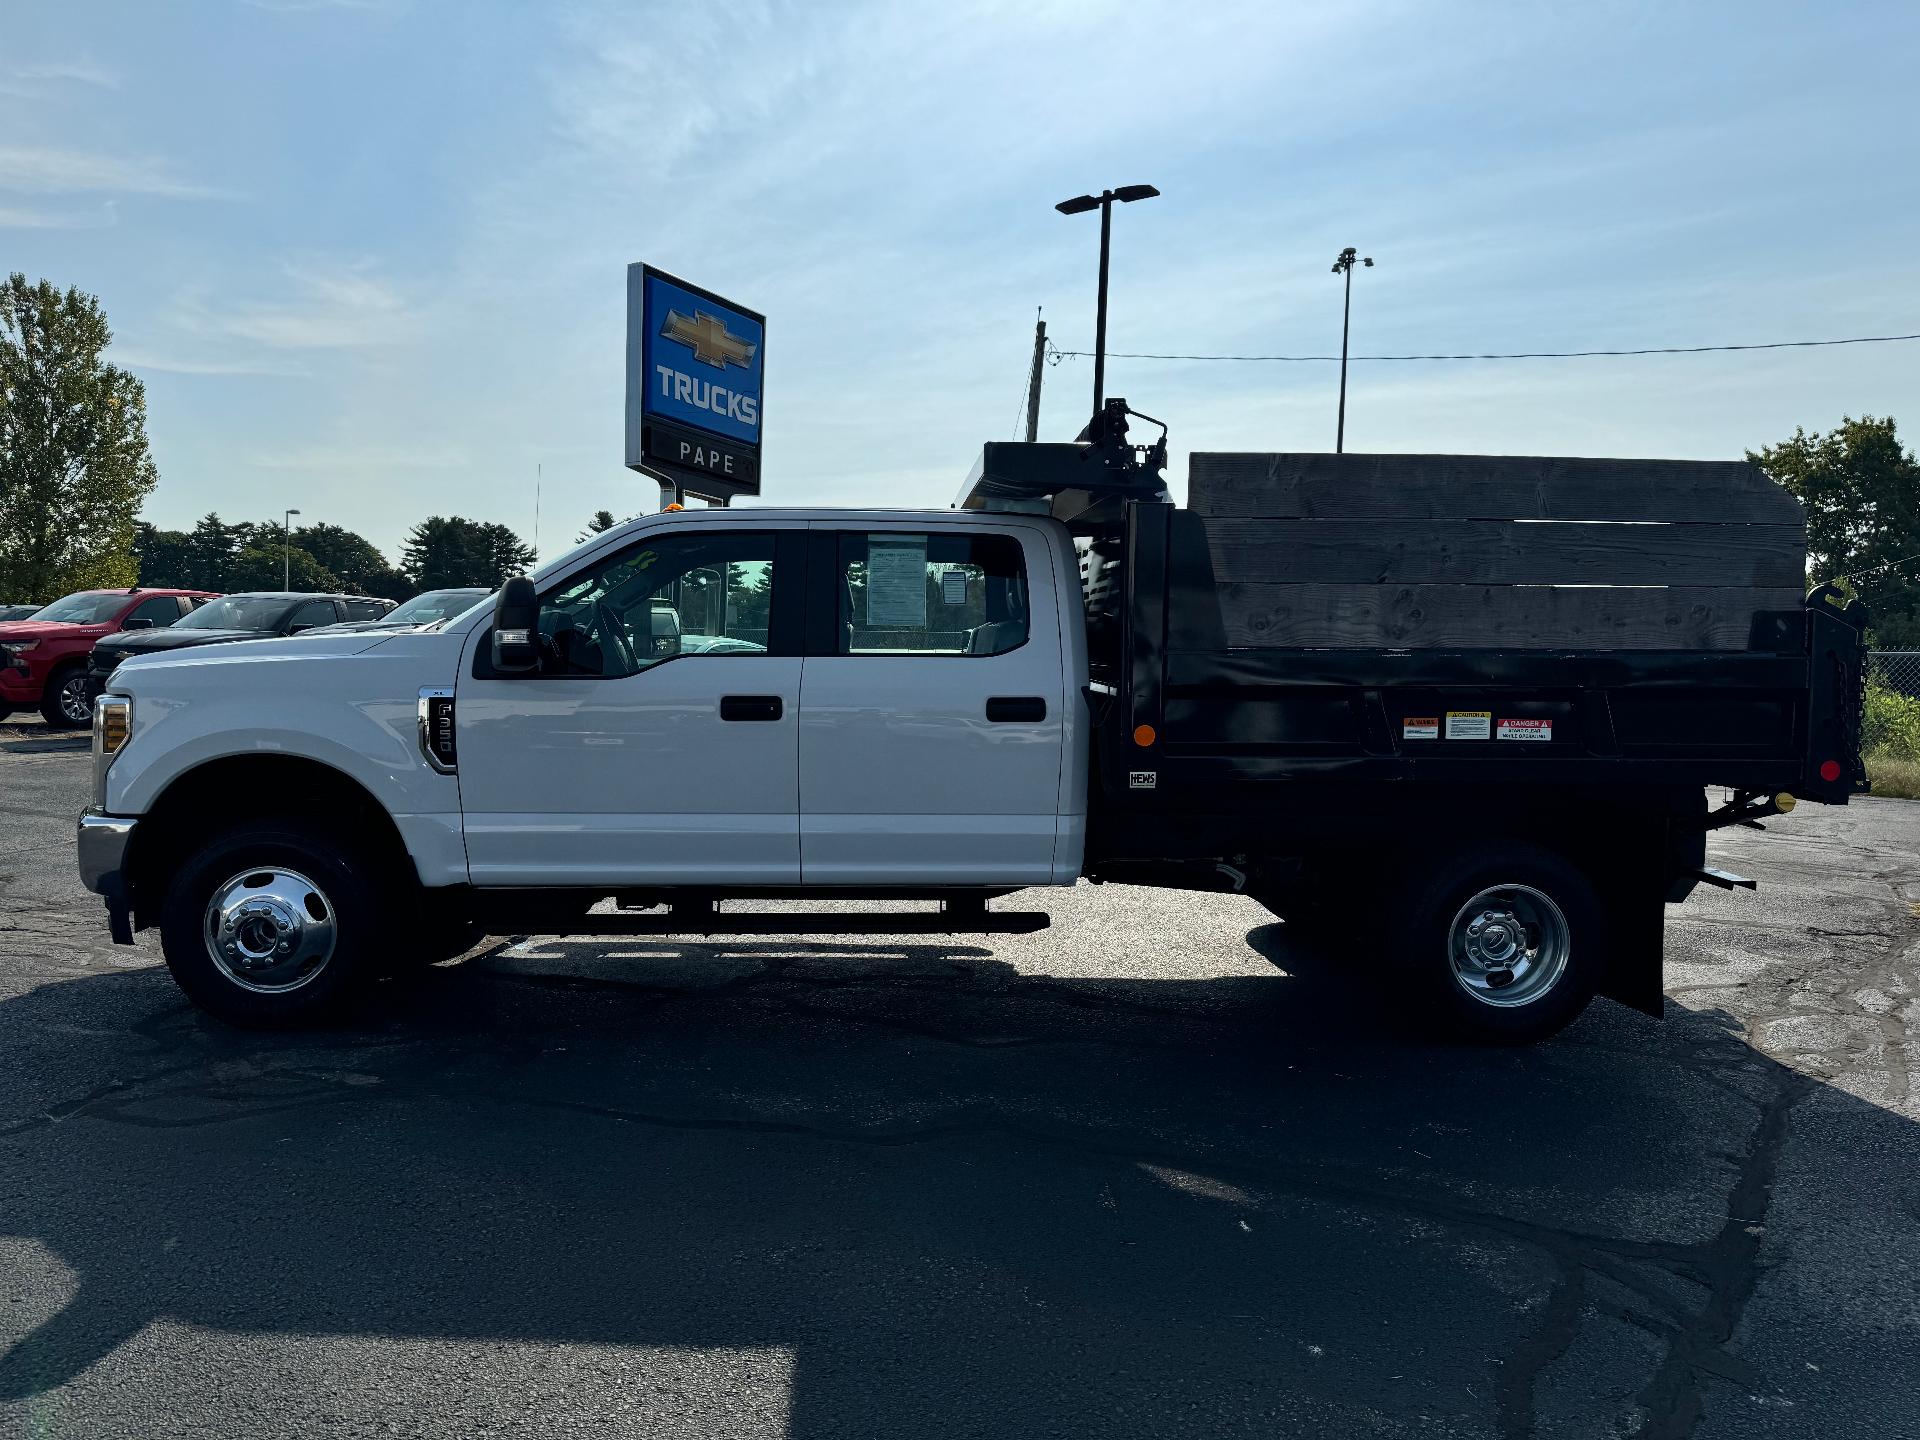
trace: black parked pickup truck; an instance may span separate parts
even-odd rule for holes
[[[134,657],[226,642],[283,637],[346,621],[375,621],[394,609],[394,602],[385,598],[338,594],[330,595],[295,592],[253,592],[228,595],[208,603],[168,628],[118,634],[105,638],[94,647],[88,662],[89,698],[97,698],[120,662]]]

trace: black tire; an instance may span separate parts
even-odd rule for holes
[[[1567,859],[1542,847],[1521,841],[1497,840],[1469,846],[1417,874],[1395,921],[1393,948],[1417,1014],[1425,1023],[1437,1023],[1451,1035],[1498,1043],[1527,1043],[1551,1036],[1578,1017],[1595,994],[1606,964],[1605,911],[1591,882]],[[1471,948],[1463,943],[1459,966],[1450,953],[1458,919],[1462,941],[1474,918],[1496,916],[1488,933],[1499,937],[1509,918],[1517,917],[1530,941],[1559,929],[1566,942],[1564,965],[1550,982],[1551,964],[1526,971],[1526,946],[1519,950],[1522,967],[1482,971],[1471,959]],[[1496,892],[1475,916],[1467,916],[1465,907],[1484,892]]]
[[[239,823],[209,839],[183,863],[169,885],[160,926],[165,962],[179,986],[197,1006],[227,1023],[250,1028],[286,1027],[339,1016],[378,974],[381,948],[394,942],[393,907],[364,871],[365,847],[336,832],[303,821],[266,819]],[[305,879],[320,894],[320,919],[333,927],[331,951],[308,977],[269,992],[246,988],[215,960],[204,928],[214,893],[250,870],[262,875],[286,872]]]
[[[88,692],[85,666],[80,664],[69,664],[55,670],[48,678],[39,708],[43,718],[50,727],[61,729],[77,729],[90,725],[92,706]],[[68,714],[67,705],[72,705],[76,713]]]

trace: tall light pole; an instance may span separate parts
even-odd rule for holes
[[[290,517],[303,513],[298,509],[286,509],[283,518],[283,590],[290,590]]]
[[[1057,203],[1056,210],[1067,215],[1082,213],[1098,208],[1101,213],[1101,226],[1094,377],[1094,424],[1098,423],[1104,400],[1104,367],[1106,336],[1111,214],[1113,202],[1129,203],[1158,196],[1160,192],[1153,185],[1137,184],[1105,190],[1098,197],[1086,194]]]
[[[1343,329],[1336,453],[1342,453],[1344,448],[1344,415],[1346,395],[1348,344],[1350,321],[1351,275],[1356,261],[1369,269],[1375,264],[1371,257],[1358,258],[1356,248],[1349,246],[1340,251],[1332,268],[1334,273],[1345,274],[1345,297],[1343,303]]]

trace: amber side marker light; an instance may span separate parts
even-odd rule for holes
[[[1151,724],[1141,724],[1134,729],[1132,737],[1137,746],[1143,747],[1151,747],[1157,739],[1157,732]]]

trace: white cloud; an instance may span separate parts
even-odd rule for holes
[[[57,210],[18,206],[0,205],[0,229],[94,229],[109,228],[119,222],[113,200],[107,200],[93,210]]]
[[[114,363],[131,370],[197,376],[235,376],[246,375],[292,377],[306,377],[311,373],[306,366],[294,361],[268,358],[202,358],[146,352],[115,345],[109,358]]]
[[[252,8],[279,13],[294,13],[327,10],[370,11],[397,9],[402,0],[244,0],[245,4]]]
[[[246,463],[262,469],[332,473],[397,472],[416,470],[450,470],[466,468],[471,464],[470,456],[456,450],[403,445],[331,445],[321,444],[249,456]]]
[[[408,337],[417,330],[416,317],[397,289],[373,274],[370,263],[309,262],[288,264],[284,267],[296,293],[289,298],[216,304],[197,294],[181,301],[176,318],[181,327],[195,333],[223,335],[278,349],[335,349],[387,345]]]
[[[17,65],[10,68],[9,75],[14,79],[26,82],[76,83],[104,89],[118,90],[121,83],[119,73],[89,61],[50,61]]]
[[[181,198],[217,198],[223,194],[218,190],[178,179],[164,162],[148,157],[118,156],[43,146],[0,145],[0,191],[31,194],[54,194],[104,191]]]

